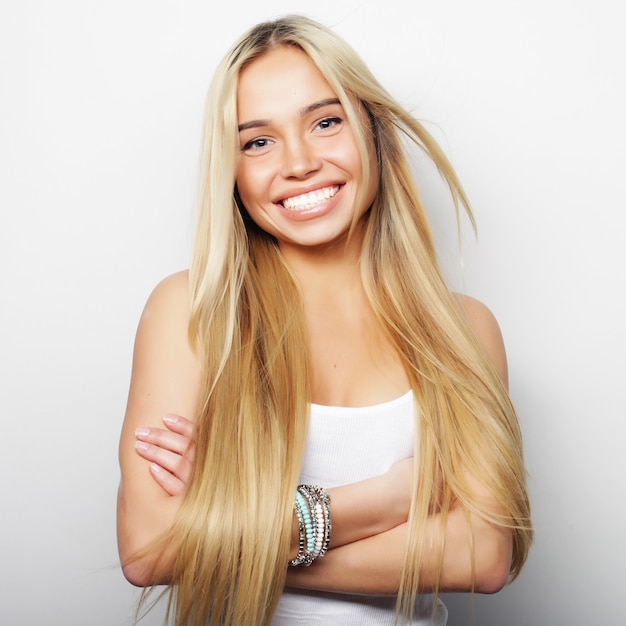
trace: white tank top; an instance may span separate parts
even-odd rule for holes
[[[336,407],[312,404],[311,409],[309,433],[299,483],[320,484],[328,488],[362,480],[386,472],[395,462],[413,455],[414,443],[414,407],[412,391],[399,398],[376,406],[360,407]],[[396,596],[368,596],[286,589],[283,594],[271,626],[393,626],[395,622]],[[441,602],[434,606],[433,595],[420,596],[411,626],[429,626],[434,624],[434,613],[438,615],[438,626],[445,626],[447,622],[447,610]]]

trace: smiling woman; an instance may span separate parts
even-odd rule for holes
[[[270,51],[243,70],[240,77],[237,100],[240,142],[242,153],[237,170],[237,187],[242,204],[255,223],[278,240],[284,255],[292,245],[318,246],[334,242],[347,234],[351,224],[359,220],[372,203],[377,187],[378,175],[375,169],[374,143],[370,132],[367,138],[367,160],[363,162],[357,141],[343,106],[322,74],[305,53],[298,48],[282,46]],[[368,186],[362,190],[363,172],[368,173]],[[367,120],[358,119],[360,127]]]
[[[469,206],[461,186],[443,153],[423,128],[387,94],[347,44],[323,26],[303,17],[291,16],[250,29],[226,56],[213,79],[206,111],[200,205],[191,270],[166,278],[154,289],[139,323],[128,405],[119,448],[122,472],[118,506],[118,542],[124,574],[136,586],[170,585],[174,623],[199,625],[390,624],[446,624],[447,612],[437,595],[442,591],[495,592],[518,574],[526,559],[532,534],[519,427],[508,395],[506,358],[498,325],[486,306],[469,297],[451,293],[439,270],[427,220],[410,174],[402,136],[408,137],[436,163],[456,202]]]

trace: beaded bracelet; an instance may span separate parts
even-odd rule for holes
[[[324,488],[312,485],[299,485],[296,491],[294,503],[294,509],[297,515],[299,531],[299,547],[297,557],[288,564],[294,566],[302,565],[309,566],[318,558],[323,557],[327,550],[330,542],[332,526],[330,511],[330,497]]]
[[[330,512],[330,498],[326,490],[320,487],[315,487],[322,505],[325,525],[324,528],[324,534],[322,548],[317,558],[323,557],[327,550],[331,539],[332,522]]]
[[[299,545],[297,557],[290,561],[289,565],[293,566],[297,566],[305,562],[305,536],[306,531],[304,519],[304,514],[302,509],[298,502],[298,498],[295,499],[294,506],[298,520],[299,530]]]
[[[307,553],[303,564],[308,567],[318,557],[319,553],[318,549],[319,541],[318,537],[323,530],[320,526],[318,519],[315,512],[316,500],[306,485],[301,485],[297,487],[296,498],[296,502],[299,496],[304,499],[308,508],[308,525],[305,521],[306,530],[307,548]]]
[[[316,529],[311,515],[312,511],[311,503],[305,494],[298,490],[296,492],[295,498],[298,508],[300,508],[304,519],[306,551],[305,558],[305,565],[309,558],[312,563],[313,558],[312,558],[315,548],[315,541]]]

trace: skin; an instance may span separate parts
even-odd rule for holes
[[[258,58],[241,73],[238,97],[241,156],[238,163],[237,184],[242,201],[257,224],[277,238],[284,256],[301,285],[311,346],[313,403],[340,406],[367,406],[398,398],[410,388],[399,359],[376,324],[362,288],[359,273],[361,227],[376,191],[377,175],[368,176],[363,202],[357,202],[362,188],[361,157],[351,129],[332,89],[302,52],[283,47]],[[145,585],[167,581],[167,570],[154,579],[149,574],[153,556],[134,561],[129,557],[158,537],[171,523],[184,496],[193,460],[192,423],[189,419],[196,414],[200,389],[200,367],[188,343],[188,275],[183,271],[160,282],[148,300],[138,328],[128,404],[120,444],[121,481],[118,503],[118,543],[124,573],[133,584]],[[333,514],[333,537],[328,554],[309,568],[288,568],[289,586],[361,593],[396,593],[399,584],[412,482],[412,459],[395,464],[386,474],[330,490]],[[507,580],[511,557],[511,535],[471,515],[476,557],[476,590],[488,593],[499,590]],[[440,590],[459,591],[473,588],[467,521],[459,507],[452,509],[445,527],[446,546]],[[498,325],[490,311],[476,299],[458,296],[468,320],[505,383],[508,379],[505,353]],[[426,554],[421,573],[424,590],[435,585],[435,549]],[[489,493],[468,474],[467,479],[476,500],[499,512]],[[290,211],[291,198],[326,188],[327,196]],[[432,515],[425,530],[434,546],[440,538],[438,519]],[[351,237],[347,236],[355,214],[360,221]],[[297,530],[294,522],[292,555],[297,551]],[[173,555],[163,555],[166,565]]]
[[[369,208],[377,189],[377,171],[373,172],[367,184],[365,199],[357,207],[357,195],[362,186],[361,158],[352,129],[346,120],[346,114],[333,91],[317,69],[300,50],[283,47],[268,53],[244,69],[240,76],[237,104],[241,153],[237,175],[237,186],[244,205],[256,224],[279,239],[283,254],[290,256],[307,249],[325,247],[343,242],[356,211],[360,216]],[[289,199],[325,189],[334,195],[320,202],[308,202],[306,206],[291,210],[284,207]],[[374,148],[369,144],[370,160],[375,161]]]

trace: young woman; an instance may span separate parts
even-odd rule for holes
[[[292,16],[256,26],[233,47],[217,70],[207,99],[199,216],[191,269],[164,279],[151,294],[138,328],[128,406],[120,443],[122,476],[118,507],[119,548],[124,574],[135,585],[169,584],[175,624],[283,625],[310,624],[445,624],[447,611],[436,595],[442,591],[495,592],[521,571],[532,537],[519,427],[507,393],[507,363],[498,324],[486,307],[472,298],[451,293],[440,273],[425,213],[410,175],[404,140],[408,137],[435,162],[458,204],[469,205],[449,162],[427,132],[387,94],[348,45],[326,28],[304,17]]]

